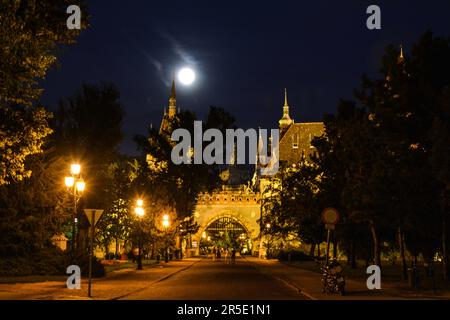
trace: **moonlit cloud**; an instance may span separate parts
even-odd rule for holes
[[[195,58],[187,52],[185,48],[182,46],[180,42],[168,33],[165,31],[160,31],[160,35],[171,44],[173,52],[180,57],[182,61],[191,66],[195,66],[197,62]]]
[[[170,84],[170,81],[165,77],[163,63],[150,55],[147,51],[143,50],[143,52],[149,62],[154,66],[161,81],[167,86],[171,85]]]
[[[197,63],[196,59],[190,54],[187,51],[180,42],[167,32],[163,30],[159,29],[158,32],[161,38],[168,42],[173,53],[185,64],[194,67]],[[156,58],[149,54],[146,50],[141,50],[150,64],[153,65],[158,74],[159,78],[168,88],[171,84],[172,79],[174,70],[173,71],[173,66],[169,66],[165,64],[160,60]],[[170,72],[167,71],[170,70]]]

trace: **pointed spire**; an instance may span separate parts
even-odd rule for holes
[[[282,131],[293,123],[293,120],[290,118],[289,113],[289,109],[287,97],[287,90],[285,87],[284,92],[284,98],[283,115],[281,119],[279,121],[280,130],[282,130]]]
[[[287,93],[287,89],[286,88],[284,89],[285,95],[285,99],[284,106],[287,107],[288,106]]]
[[[400,51],[397,62],[399,64],[403,62],[404,61],[404,57],[403,48],[402,44],[400,44]]]
[[[170,98],[176,99],[176,95],[175,84],[174,78],[172,82],[171,93]]]
[[[169,100],[169,116],[171,119],[174,115],[175,116],[177,110],[176,109],[176,98],[175,83],[174,78],[172,81],[171,92]]]
[[[283,119],[287,119],[290,120],[289,112],[289,108],[287,98],[287,90],[286,88],[284,89],[285,93],[284,98],[285,98],[283,109]]]

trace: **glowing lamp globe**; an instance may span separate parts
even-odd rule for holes
[[[73,187],[74,183],[74,178],[72,177],[65,177],[65,183],[66,187]]]
[[[81,168],[82,167],[78,164],[72,164],[71,167],[71,172],[73,175],[77,175],[80,174]]]
[[[134,209],[136,215],[140,217],[144,216],[145,212],[143,208],[141,207],[136,207],[135,210]]]
[[[85,190],[85,182],[82,180],[80,180],[76,182],[76,187],[77,191],[82,192]]]

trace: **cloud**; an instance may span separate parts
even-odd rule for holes
[[[190,54],[187,51],[180,42],[167,32],[161,29],[157,31],[161,38],[168,42],[173,53],[180,58],[181,61],[186,64],[193,67],[197,65],[197,60]],[[141,49],[142,52],[145,56],[148,62],[153,65],[161,81],[168,87],[170,87],[172,79],[172,73],[169,78],[167,72],[168,66],[158,59],[151,55],[145,50]],[[173,73],[173,66],[172,71]]]
[[[143,50],[142,50],[147,59],[155,68],[161,81],[167,86],[170,86],[170,82],[164,75],[163,67],[163,63],[150,55],[147,51]]]
[[[159,32],[162,38],[163,38],[169,42],[175,54],[179,56],[185,63],[190,65],[194,67],[197,63],[196,59],[186,51],[179,41],[175,39],[175,38],[165,31],[160,30]]]

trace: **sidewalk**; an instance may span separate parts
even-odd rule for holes
[[[392,300],[415,299],[431,299],[448,298],[450,297],[434,296],[436,297],[410,294],[406,294],[397,288],[388,283],[382,283],[382,290],[369,290],[365,282],[346,279],[346,290],[347,294],[345,296],[333,295],[329,295],[322,293],[321,274],[282,263],[277,260],[270,260],[260,259],[256,257],[244,257],[263,273],[270,275],[282,282],[296,289],[309,298],[315,300]]]
[[[66,283],[62,281],[53,281],[37,283],[0,284],[0,300],[80,300],[84,300],[97,299],[102,300],[117,299],[132,293],[137,292],[146,288],[152,284],[163,280],[187,268],[202,260],[198,258],[191,258],[178,261],[172,261],[166,264],[163,262],[159,265],[145,268],[141,271],[138,271],[134,268],[122,269],[109,273],[104,278],[93,279],[92,286],[92,298],[87,297],[88,278],[83,277],[81,283],[81,289],[77,290],[75,289],[71,290],[67,288]]]

